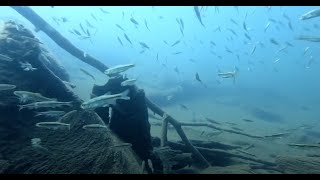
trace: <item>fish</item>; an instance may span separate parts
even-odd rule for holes
[[[87,19],[86,22],[86,23],[88,27],[93,28],[97,28],[91,24]]]
[[[137,80],[135,79],[130,79],[126,80],[122,82],[121,81],[121,86],[133,86]]]
[[[86,31],[88,36],[90,37],[91,35],[88,29]]]
[[[230,72],[221,72],[219,69],[218,76],[220,76],[222,78],[233,78],[233,83],[235,83],[235,79],[237,74],[239,70],[236,66],[235,66],[234,70]]]
[[[228,30],[234,34],[236,36],[238,36],[236,32],[232,29],[228,28],[227,30]]]
[[[91,17],[97,21],[98,21],[96,17],[95,17],[93,13],[91,13]]]
[[[73,103],[71,102],[66,102],[50,101],[43,101],[39,102],[36,102],[24,105],[18,105],[19,109],[19,111],[25,108],[30,109],[47,108],[54,108],[58,107],[67,106],[72,107],[73,105]]]
[[[37,112],[37,115],[36,113],[35,117],[40,116],[54,117],[58,117],[62,116],[67,112],[61,111],[46,111],[44,112]]]
[[[141,54],[145,52],[145,49],[143,49],[143,50],[139,52]]]
[[[6,84],[0,84],[0,91],[11,90],[16,88],[16,85]]]
[[[216,46],[216,43],[212,41],[210,41],[211,45]]]
[[[271,23],[272,22],[268,22],[264,29],[264,32],[266,32],[269,27]]]
[[[299,36],[295,39],[299,40],[303,40],[313,42],[320,42],[320,37],[310,36],[300,35],[302,36]]]
[[[125,100],[130,100],[130,97],[126,95],[130,94],[128,93],[130,92],[128,88],[127,90],[123,91],[122,93],[110,95],[106,94],[101,96],[96,97],[82,103],[81,106],[82,109],[94,109],[100,107],[106,107],[112,105],[116,105],[116,100],[120,99]]]
[[[108,130],[108,127],[106,125],[96,124],[87,124],[89,125],[84,125],[82,128],[86,130],[99,130],[103,129],[104,130]]]
[[[278,22],[274,19],[270,18],[269,18],[268,20],[274,23]]]
[[[100,8],[101,12],[105,14],[110,14],[110,12],[103,10],[105,9]]]
[[[50,129],[54,130],[61,129],[66,129],[70,130],[70,124],[63,123],[59,122],[40,122],[35,124],[37,125],[35,126],[42,128]]]
[[[163,42],[167,45],[169,44],[164,40]]]
[[[256,46],[254,46],[254,48],[252,50],[250,55],[251,55],[255,52],[256,48]]]
[[[279,44],[275,39],[271,38],[269,40],[272,44],[279,45]]]
[[[199,7],[198,6],[194,6],[194,10],[199,21],[204,28],[206,26],[203,24],[199,10]]]
[[[0,60],[7,61],[8,62],[12,62],[13,60],[13,59],[6,55],[0,54]]]
[[[156,60],[159,61],[158,56],[159,54],[157,52]]]
[[[189,61],[195,63],[195,60],[190,58]]]
[[[131,16],[130,21],[137,26],[140,24],[132,17]]]
[[[124,65],[120,65],[110,68],[106,70],[105,71],[104,73],[109,76],[111,76],[116,75],[125,71],[133,67],[135,67],[135,64],[126,64]]]
[[[174,70],[178,75],[180,73],[178,68],[176,67],[175,66]]]
[[[251,40],[251,37],[246,33],[245,32],[245,37],[249,40]]]
[[[60,18],[63,23],[70,21],[65,17],[62,17]]]
[[[301,15],[300,20],[306,20],[314,18],[320,16],[320,7],[319,9],[315,9],[307,12],[305,14]]]
[[[132,43],[128,36],[124,33],[124,36],[128,42],[132,45]]]
[[[82,68],[80,68],[80,71],[87,75],[88,76],[89,76],[94,80],[96,80],[94,76],[87,71]]]
[[[189,110],[188,107],[182,104],[180,104],[180,107],[184,110]]]
[[[139,42],[139,43],[143,48],[150,49],[150,48],[147,44],[143,42]]]
[[[146,19],[144,19],[144,22],[146,27],[150,32],[150,30],[147,23]]]
[[[291,21],[291,20],[288,15],[283,12],[282,14],[284,18],[285,18],[289,21]]]
[[[234,24],[238,26],[239,25],[235,20],[231,18],[230,21]]]
[[[245,31],[249,31],[248,30],[247,26],[245,22],[243,22],[243,27]]]
[[[72,88],[76,88],[76,85],[66,81],[62,81],[64,84]]]
[[[289,47],[288,45],[284,46],[283,48],[279,49],[277,53],[275,54],[277,54],[283,51]]]
[[[200,78],[198,73],[196,73],[195,76],[196,80],[200,82],[201,83],[203,83],[201,79]]]
[[[126,31],[118,24],[116,24],[117,27],[123,31]]]
[[[293,32],[293,28],[291,22],[289,20],[288,25],[288,26]]]
[[[310,47],[306,47],[304,50],[304,51],[303,55],[307,55],[305,54],[309,51]]]
[[[123,44],[120,38],[118,36],[117,39],[122,46],[123,46]]]
[[[86,32],[83,27],[81,23],[79,25],[83,33],[86,34]]]
[[[219,7],[217,6],[215,6],[215,13],[219,13]]]
[[[184,33],[182,28],[180,26],[180,31],[182,35],[183,37],[184,35]]]
[[[234,6],[234,7],[237,11],[238,15],[239,14],[239,10],[238,6]]]
[[[76,34],[80,36],[82,36],[80,32],[75,29],[72,30],[76,33],[74,34]]]
[[[277,58],[273,63],[277,63],[280,59],[281,58]]]
[[[171,47],[173,47],[181,42],[182,41],[178,40],[172,44]]]
[[[24,62],[26,63],[19,61],[20,67],[25,71],[32,71],[37,70],[37,68],[33,68],[33,66],[28,62]]]
[[[287,46],[294,47],[294,45],[288,42],[285,42]]]
[[[184,30],[184,23],[182,19],[183,18],[180,18],[180,22],[182,30]]]
[[[175,52],[171,54],[176,55],[183,53],[179,51],[180,52]]]
[[[236,56],[237,56],[238,61],[240,61],[240,57],[238,53]]]
[[[19,97],[20,101],[20,103],[33,102],[50,101],[57,101],[57,99],[55,98],[50,98],[42,96],[40,93],[36,93],[27,91],[14,91],[13,94]]]
[[[254,121],[250,119],[242,118],[243,121],[250,122],[254,122]]]
[[[222,124],[210,118],[206,117],[205,119],[209,122],[215,124],[221,125]]]
[[[225,49],[228,53],[233,54],[233,52],[227,47],[225,47]]]

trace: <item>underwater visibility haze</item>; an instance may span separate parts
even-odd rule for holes
[[[131,100],[128,90],[98,97],[92,92],[95,85],[102,86],[119,74],[126,76],[130,80],[123,83],[122,87],[135,85],[144,91],[146,97],[179,122],[191,124],[182,127],[186,135],[208,161],[212,165],[204,170],[195,167],[196,161],[193,155],[191,164],[176,159],[177,165],[165,165],[167,173],[184,173],[183,168],[197,173],[320,173],[320,127],[319,123],[320,95],[320,43],[320,7],[312,6],[125,6],[73,6],[31,6],[29,7],[75,46],[84,52],[83,57],[90,55],[112,69],[103,73],[73,56],[59,46],[46,34],[10,7],[2,6],[0,10],[1,25],[10,20],[22,25],[32,33],[40,44],[47,49],[69,76],[69,80],[58,77],[68,84],[68,89],[82,101],[81,108],[89,110],[109,106],[116,109],[118,100],[124,101]],[[35,147],[39,150],[33,154],[32,148],[27,151],[41,163],[49,155],[62,153],[65,161],[60,162],[61,167],[68,162],[69,154],[62,151],[72,151],[74,141],[70,140],[70,147],[54,144],[72,135],[60,136],[49,142],[48,137],[56,131],[70,131],[77,126],[67,121],[51,121],[73,110],[51,109],[50,111],[38,112],[32,115],[36,120],[23,119],[28,122],[10,122],[13,127],[23,129],[24,123],[33,123],[34,131],[21,139],[21,147]],[[49,85],[43,88],[24,89],[28,84],[10,84],[10,74],[2,71],[0,66],[0,92],[19,100],[18,112],[32,111],[35,106],[45,108],[49,107],[68,108],[73,106],[71,100],[55,97]],[[114,169],[110,173],[135,173],[141,170],[125,172],[110,166],[100,166],[90,170],[68,171],[41,171],[41,165],[31,168],[17,160],[13,160],[19,153],[10,156],[10,152],[19,150],[2,146],[14,146],[4,141],[7,139],[15,139],[15,133],[9,136],[1,135],[0,163],[4,164],[1,173],[103,173],[102,168]],[[20,60],[16,65],[24,76],[41,70],[36,63],[12,57],[6,47],[0,42],[0,61],[6,64]],[[161,138],[163,118],[148,110],[151,136]],[[183,155],[191,151],[179,149],[177,144],[183,144],[178,133],[169,122],[168,135],[169,146],[181,150]],[[89,137],[84,137],[85,145],[79,153],[92,146],[100,153],[121,147],[128,147],[128,143],[117,144],[100,152],[99,148],[102,142],[92,143]],[[89,123],[81,128],[89,131],[110,132],[104,123]],[[96,164],[110,159],[103,159],[98,154],[71,162],[76,163],[89,162],[91,157]],[[0,99],[0,107],[9,106],[5,100]],[[1,111],[1,119],[11,114],[6,111]],[[50,130],[48,134],[40,138],[36,136]],[[78,115],[83,122],[88,115]],[[27,104],[29,100],[38,103],[34,105]],[[60,84],[47,80],[50,85]],[[39,77],[29,76],[36,81]],[[24,91],[32,92],[40,94],[29,94]],[[37,134],[36,129],[42,129]]]

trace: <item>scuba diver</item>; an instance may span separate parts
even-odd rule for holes
[[[110,78],[108,82],[104,86],[99,86],[95,85],[92,91],[92,95],[96,96],[100,96],[106,94],[106,93],[115,94],[121,93],[128,89],[129,89],[128,96],[131,98],[128,100],[117,100],[116,105],[108,109],[108,107],[101,107],[95,109],[96,113],[101,117],[106,124],[109,124],[109,128],[121,139],[124,141],[132,144],[132,148],[135,152],[145,163],[145,168],[149,174],[150,173],[161,173],[163,169],[161,161],[157,155],[153,153],[152,138],[150,132],[150,124],[148,120],[148,108],[146,104],[145,97],[145,93],[142,89],[138,89],[135,85],[127,86],[120,85],[122,82],[128,80],[127,78],[119,75],[115,77]],[[147,160],[151,160],[154,172],[151,169]]]

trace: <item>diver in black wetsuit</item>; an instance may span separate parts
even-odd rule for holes
[[[148,120],[148,111],[147,106],[145,100],[145,94],[143,90],[139,89],[135,86],[121,86],[121,82],[122,82],[128,79],[121,76],[110,78],[106,85],[100,86],[95,85],[93,89],[92,94],[96,96],[100,96],[109,92],[112,94],[117,94],[129,89],[130,91],[128,94],[131,100],[117,100],[117,104],[111,108],[112,110],[110,122],[109,121],[109,113],[108,108],[99,108],[95,109],[95,110],[115,134],[120,138],[126,142],[131,143],[133,149],[140,158],[145,161],[146,169],[149,173],[153,173],[148,165],[148,159],[150,159],[152,163],[155,173],[162,173],[162,164],[160,160],[153,152],[152,142],[152,138],[150,132],[150,124]]]

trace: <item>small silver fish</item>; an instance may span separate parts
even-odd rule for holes
[[[320,16],[320,9],[315,9],[313,10],[312,10],[304,14],[300,17],[300,20],[305,20],[313,18]]]
[[[127,64],[123,65],[120,65],[110,68],[106,70],[105,71],[104,73],[109,76],[111,76],[116,75],[125,71],[135,66],[134,64]]]
[[[49,101],[43,101],[41,102],[37,102],[29,104],[23,105],[18,105],[19,109],[19,111],[25,108],[30,109],[47,108],[54,108],[58,107],[67,106],[72,107],[73,105],[73,103],[71,102],[65,102]]]
[[[64,115],[66,113],[63,111],[47,111],[43,112],[38,112],[35,116],[35,117],[40,116],[55,117],[59,117]]]
[[[33,71],[37,70],[37,68],[33,68],[33,66],[28,62],[23,63],[25,62],[20,62],[19,60],[20,66],[24,71]]]
[[[40,122],[35,124],[37,125],[35,126],[42,128],[50,129],[54,130],[61,129],[66,129],[70,130],[70,124],[63,123],[59,122]]]
[[[108,94],[96,97],[89,100],[81,104],[81,108],[84,109],[94,109],[98,107],[106,107],[110,105],[116,105],[117,100],[119,99],[126,100],[130,100],[130,98],[131,97],[127,96],[130,91],[128,89],[123,92],[118,94],[108,95]]]
[[[89,125],[84,125],[82,128],[86,130],[91,130],[106,129],[107,131],[107,126],[99,124],[87,124]]]
[[[17,87],[15,85],[7,84],[0,84],[0,91],[9,90],[15,89]]]
[[[126,80],[122,82],[121,81],[121,86],[133,86],[135,84],[136,80],[137,79],[129,79],[127,80]]]
[[[13,59],[5,55],[1,54],[0,55],[0,60],[7,61],[8,62],[12,62],[13,60]]]
[[[49,101],[57,101],[57,99],[55,98],[48,98],[43,96],[39,93],[35,93],[26,91],[15,91],[12,93],[20,98],[20,102],[23,103],[27,102],[28,101],[32,102]]]

